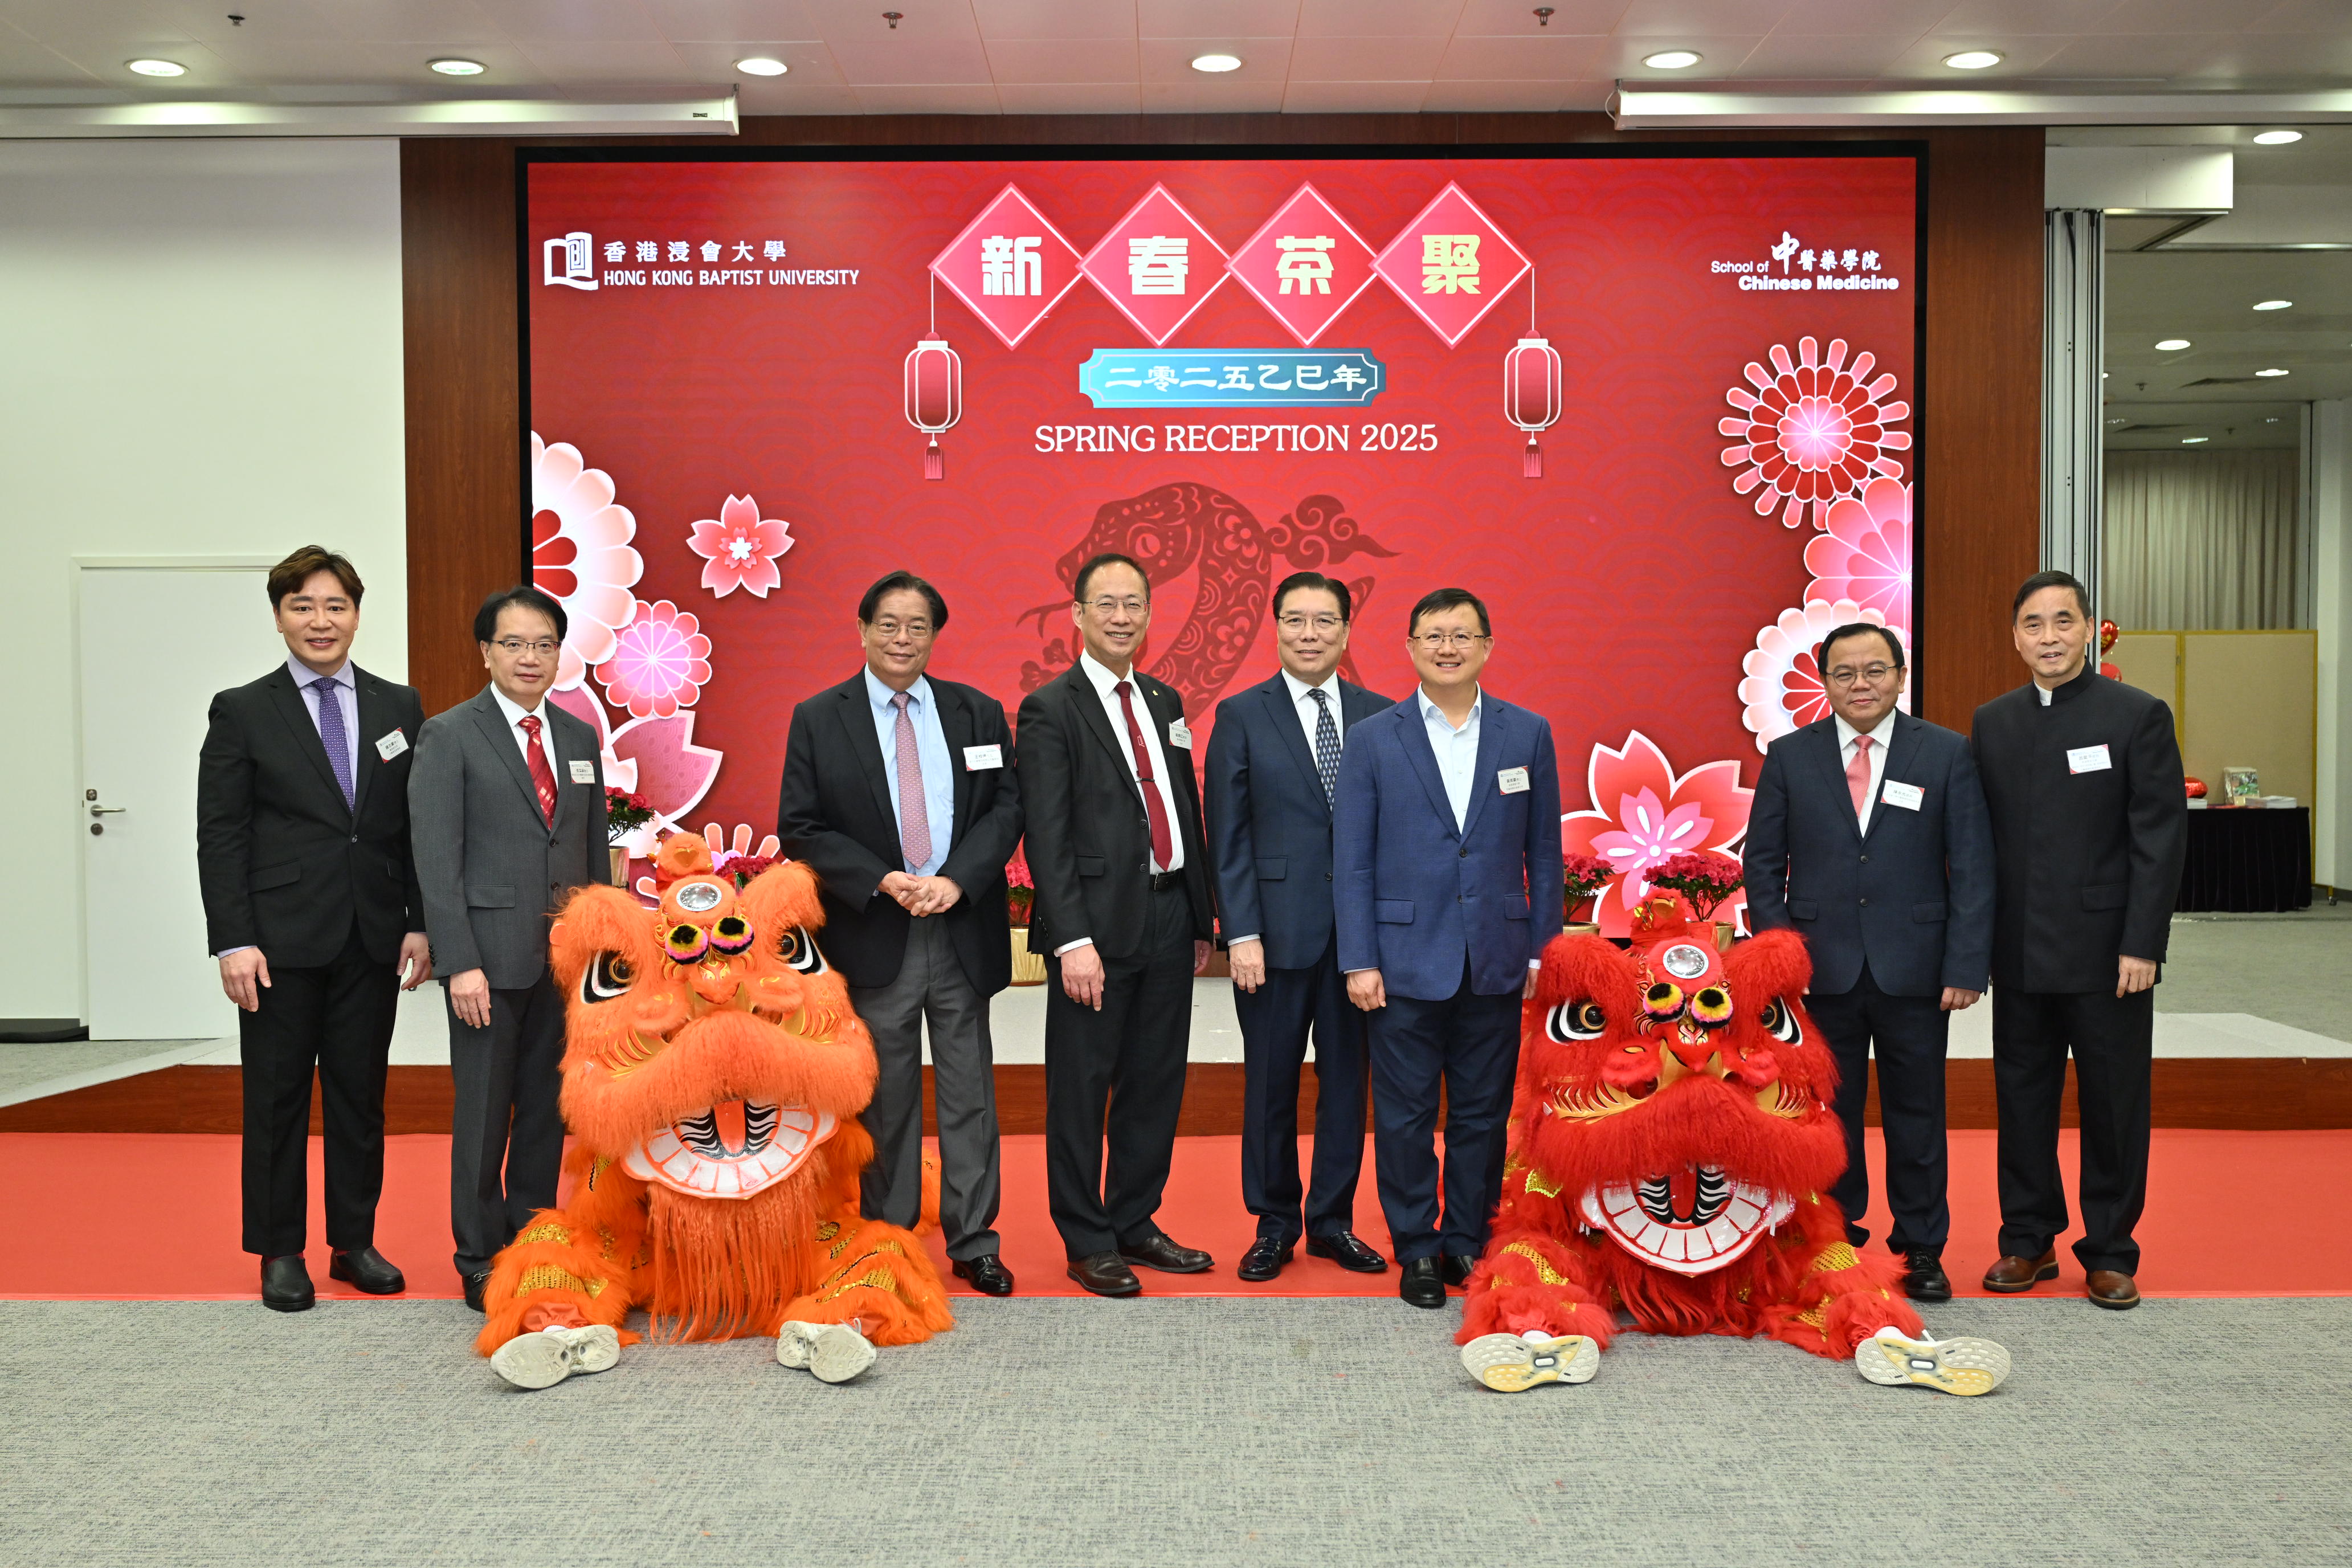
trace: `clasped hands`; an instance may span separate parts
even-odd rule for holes
[[[962,889],[950,879],[939,875],[918,877],[894,870],[887,873],[878,883],[878,890],[901,905],[911,916],[923,917],[944,912],[954,906],[962,897]]]

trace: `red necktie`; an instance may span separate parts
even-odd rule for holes
[[[1873,742],[1869,736],[1857,734],[1854,741],[1855,754],[1844,771],[1858,824],[1870,798],[1871,767],[1866,755]]]
[[[1157,869],[1167,870],[1173,857],[1167,812],[1152,769],[1151,755],[1143,732],[1139,724],[1131,696],[1131,681],[1124,680],[1116,683],[1133,754],[1137,777],[1146,805],[1153,859]]]
[[[526,755],[528,766],[534,784],[543,816],[551,825],[558,800],[556,781],[540,738],[542,721],[539,716],[528,715],[518,721],[527,736]]]

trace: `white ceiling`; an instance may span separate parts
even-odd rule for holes
[[[54,102],[89,95],[289,99],[549,96],[586,100],[706,94],[740,85],[742,112],[755,113],[1599,110],[1615,79],[1695,82],[1799,80],[1873,85],[2105,84],[2141,90],[2327,87],[2352,81],[2352,0],[1555,0],[1546,25],[1530,0],[0,0],[0,101]],[[147,54],[179,61],[189,74],[163,84],[131,76],[122,62]],[[426,58],[462,54],[490,68],[465,85],[425,72]],[[1984,47],[2008,57],[1993,69],[1963,74],[1938,64],[1947,53]],[[1699,67],[1671,74],[1643,68],[1642,57],[1671,47],[1700,52]],[[740,76],[731,62],[749,54],[774,55],[792,68],[782,79]],[[1212,49],[1239,55],[1241,69],[1213,78],[1191,69],[1190,59]]]

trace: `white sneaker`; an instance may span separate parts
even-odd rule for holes
[[[1461,1362],[1473,1379],[1497,1392],[1516,1393],[1544,1383],[1582,1384],[1591,1380],[1596,1373],[1601,1351],[1595,1340],[1582,1334],[1554,1337],[1540,1333],[1520,1334],[1499,1333],[1482,1336],[1461,1348]]]
[[[519,1335],[498,1349],[490,1358],[492,1370],[515,1387],[529,1390],[541,1389],[562,1382],[575,1373],[593,1373],[610,1369],[617,1363],[620,1348],[616,1331],[608,1325],[593,1325],[583,1328],[554,1327]]]
[[[783,1367],[810,1370],[819,1380],[834,1384],[850,1381],[867,1370],[877,1359],[877,1351],[863,1335],[845,1324],[786,1321],[777,1340],[777,1360]]]
[[[1990,1393],[2007,1377],[2011,1364],[2009,1352],[1994,1342],[1978,1338],[1912,1339],[1890,1326],[1858,1345],[1853,1358],[1858,1371],[1869,1381],[1883,1385],[1915,1384],[1964,1397]]]

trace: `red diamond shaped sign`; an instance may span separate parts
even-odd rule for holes
[[[1375,258],[1374,271],[1452,347],[1532,268],[1530,262],[1457,186],[1451,182]]]
[[[1013,348],[1078,280],[1079,254],[1015,185],[1008,184],[987,207],[933,259],[929,269],[1010,348]]]
[[[1163,345],[1226,278],[1226,254],[1160,184],[1156,186],[1108,231],[1080,264],[1084,275],[1157,346]]]
[[[1306,183],[1234,255],[1227,267],[1237,281],[1281,321],[1302,346],[1309,346],[1374,279],[1372,249],[1311,185]]]

